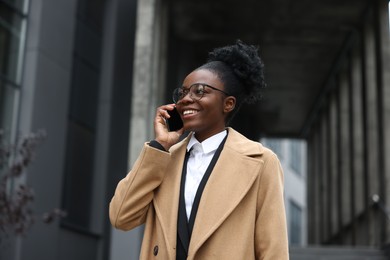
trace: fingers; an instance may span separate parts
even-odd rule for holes
[[[173,110],[175,106],[174,104],[166,104],[168,105],[164,105],[157,108],[154,122],[155,126],[155,131],[162,130],[166,131],[168,130],[167,127],[166,120],[170,118],[170,116],[168,112],[169,111]]]
[[[157,108],[156,115],[158,117],[163,117],[161,118],[166,119],[170,118],[170,116],[168,112],[169,111],[173,110],[175,106],[175,104],[167,104],[169,105],[164,105]]]
[[[169,111],[173,110],[175,108],[175,104],[166,104],[168,105],[164,105],[157,108],[156,113],[154,124],[155,140],[159,142],[167,151],[170,147],[179,141],[179,139],[180,135],[184,132],[183,128],[177,131],[169,131],[168,128],[166,120],[170,118],[170,116],[168,112]]]
[[[162,109],[158,109],[157,114],[158,116],[164,119],[166,119],[170,117],[169,112],[168,114],[167,110]]]

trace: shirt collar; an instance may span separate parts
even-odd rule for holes
[[[197,143],[199,143],[202,147],[204,154],[209,153],[216,150],[227,134],[227,130],[223,130],[223,131],[208,138],[201,143],[196,139],[194,134],[192,135],[190,140],[187,146],[187,151],[191,151],[189,150]]]

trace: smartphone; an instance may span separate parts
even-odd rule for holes
[[[176,108],[172,109],[174,110],[168,110],[170,117],[171,118],[167,119],[167,123],[169,131],[176,131],[182,128],[183,126],[183,122]]]

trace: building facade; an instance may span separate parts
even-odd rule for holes
[[[330,76],[322,94],[317,101],[316,107],[311,113],[311,124],[307,129],[308,151],[308,173],[309,243],[333,245],[338,244],[355,246],[359,245],[381,247],[389,243],[390,218],[385,209],[389,208],[390,188],[390,166],[388,158],[390,150],[390,117],[389,113],[390,75],[390,58],[388,1],[375,1],[363,15],[361,21],[350,34],[336,62],[337,66]]]
[[[91,1],[85,0],[55,1],[23,0],[13,1],[1,0],[0,5],[0,66],[1,70],[0,101],[0,126],[8,143],[14,143],[24,136],[42,129],[48,134],[36,151],[36,158],[23,179],[36,191],[33,206],[36,222],[25,235],[16,237],[11,235],[1,239],[0,259],[109,259],[111,230],[108,218],[108,204],[116,184],[128,170],[129,140],[132,90],[135,29],[137,6],[136,1]],[[59,207],[67,212],[67,216],[48,225],[41,222],[41,214]]]
[[[275,152],[281,162],[284,174],[284,192],[286,212],[288,228],[289,244],[296,247],[303,247],[308,245],[307,242],[307,185],[307,152],[306,141],[297,139],[262,138],[261,143]]]
[[[301,129],[293,115],[278,123],[281,109],[307,116],[299,136],[295,130],[293,137],[305,139],[308,153],[307,167],[296,163],[305,159],[295,157],[306,147],[282,140],[280,156],[277,148],[273,148],[281,159],[285,170],[286,207],[289,220],[290,242],[297,245],[360,245],[380,247],[390,242],[390,225],[382,208],[390,208],[390,159],[390,63],[388,0],[324,1],[287,1],[280,5],[270,1],[249,1],[240,3],[240,9],[227,19],[223,15],[233,7],[217,1],[131,0],[0,0],[0,127],[7,143],[15,143],[21,137],[41,129],[46,131],[47,137],[37,150],[35,159],[23,180],[35,189],[34,212],[37,216],[36,222],[26,235],[2,239],[0,245],[0,259],[14,260],[93,259],[138,259],[143,227],[127,232],[113,230],[108,220],[108,206],[117,182],[124,177],[136,158],[144,142],[153,138],[152,120],[157,106],[170,101],[170,93],[193,66],[204,60],[204,52],[195,52],[195,46],[211,49],[211,41],[218,36],[217,43],[229,43],[242,34],[245,39],[267,43],[274,38],[265,56],[274,70],[267,74],[275,79],[289,78],[278,93],[286,102],[274,109],[272,100],[261,100],[268,108],[257,113],[257,107],[250,107],[251,115],[264,115],[264,122],[250,119],[236,128],[256,136],[269,136],[258,128],[266,124],[268,130],[281,124],[276,137],[291,137],[286,131],[291,127]],[[321,62],[299,66],[295,58],[292,68],[282,61],[286,53],[308,52],[307,47],[288,47],[306,37],[312,49],[326,44],[319,40],[322,33],[330,40],[340,35],[347,35],[341,47],[334,42],[326,50],[304,58],[311,61],[321,55]],[[308,110],[297,112],[292,106],[307,92],[289,89],[290,84],[298,89],[311,75],[307,71],[312,67],[316,68],[310,72],[325,71],[324,84],[318,86],[309,82],[309,89],[317,89],[319,94],[307,104]],[[54,208],[61,208],[67,212],[67,216],[49,225],[42,223],[38,216]],[[252,12],[258,3],[259,24],[246,21],[242,24],[235,21],[240,11]],[[298,16],[310,21],[298,31],[286,26],[282,34],[274,33],[285,24],[289,25]],[[220,16],[221,20],[204,24],[201,19],[185,20],[182,10],[199,15],[206,14],[206,19]],[[326,26],[345,16],[359,18],[338,24],[336,32]],[[330,53],[338,53],[329,67],[322,67]],[[305,6],[321,9],[314,18],[311,12],[305,13]],[[208,28],[215,29],[216,33],[197,33]],[[335,20],[323,19],[328,13],[335,14]],[[251,32],[256,29],[267,30],[264,34]],[[181,40],[173,29],[187,37]],[[294,72],[291,78],[284,76],[289,70]],[[284,34],[289,36],[286,42],[281,42]],[[235,30],[241,33],[234,35],[228,33]],[[267,14],[277,12],[282,17]],[[307,187],[307,205],[304,199]],[[213,10],[210,16],[205,10]],[[270,23],[262,23],[266,17]],[[318,19],[320,24],[312,27]]]

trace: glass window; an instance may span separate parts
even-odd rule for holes
[[[291,140],[290,143],[290,163],[291,167],[295,172],[296,174],[301,175],[302,173],[302,157],[301,142],[297,140]]]
[[[21,12],[22,12],[27,9],[26,8],[27,0],[1,0],[1,1],[6,3],[15,9]]]
[[[24,47],[26,20],[27,0],[0,0],[0,128],[4,133],[4,140],[8,142],[13,142],[15,137],[13,136],[17,118],[19,102],[22,62]]]
[[[0,79],[0,129],[2,129],[3,135],[5,141],[10,142],[11,138],[12,130],[17,119],[15,119],[17,107],[14,107],[18,104],[19,94],[19,89],[11,84],[6,82],[4,79]]]
[[[2,78],[5,78],[13,83],[20,84],[20,79],[21,61],[23,45],[24,41],[25,21],[25,15],[19,10],[13,7],[10,3],[0,0],[0,73]]]
[[[272,150],[274,152],[280,157],[281,157],[282,149],[281,144],[281,140],[277,139],[266,139],[266,146]]]
[[[290,244],[293,245],[301,245],[302,243],[302,211],[300,207],[292,201],[290,201],[290,206],[289,204],[290,212],[290,240]]]
[[[80,0],[78,6],[76,32],[73,62],[73,70],[68,122],[67,137],[66,159],[65,179],[63,193],[63,208],[67,211],[67,216],[62,221],[63,226],[80,231],[93,232],[91,225],[91,207],[94,178],[95,148],[97,124],[98,96],[99,90],[101,49],[102,43],[102,28],[95,24],[102,24],[104,9],[104,1]]]
[[[71,226],[88,230],[90,221],[89,222],[90,217],[89,214],[90,210],[91,192],[93,180],[94,146],[95,137],[93,132],[84,126],[75,122],[69,121],[68,134],[66,166],[66,172],[64,196],[63,206],[67,212],[67,216],[62,222]]]

